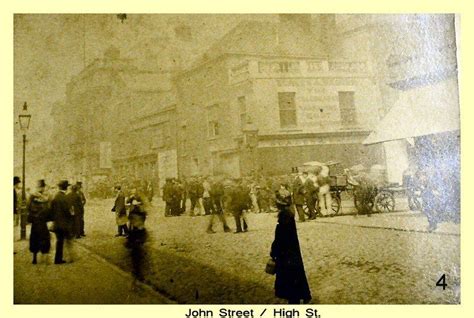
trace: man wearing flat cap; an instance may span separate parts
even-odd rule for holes
[[[57,239],[56,243],[55,264],[62,264],[66,263],[63,257],[63,250],[65,239],[69,252],[72,252],[72,239],[74,219],[71,213],[70,205],[66,196],[66,190],[70,184],[67,180],[63,180],[58,183],[58,189],[59,189],[51,203],[51,210],[54,222],[54,231]]]

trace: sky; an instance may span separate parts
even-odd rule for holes
[[[214,42],[242,20],[255,19],[276,19],[275,15],[157,15],[148,14],[142,15],[128,15],[123,22],[114,14],[91,14],[87,15],[67,14],[16,14],[14,20],[14,107],[15,133],[15,149],[17,153],[20,148],[20,137],[17,118],[24,102],[28,102],[29,112],[33,115],[28,133],[30,142],[36,145],[46,142],[52,126],[50,119],[51,106],[58,101],[65,100],[66,85],[72,76],[79,74],[83,68],[97,58],[101,58],[105,50],[111,46],[119,48],[123,57],[145,60],[151,56],[168,57],[179,53],[184,65],[189,65]]]

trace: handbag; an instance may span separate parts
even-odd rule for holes
[[[265,270],[266,273],[271,275],[275,275],[276,271],[276,264],[273,258],[269,258],[266,265]]]

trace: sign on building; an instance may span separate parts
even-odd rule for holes
[[[111,142],[101,142],[100,145],[100,168],[112,168],[112,151]]]

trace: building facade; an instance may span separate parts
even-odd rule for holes
[[[341,60],[331,57],[319,41],[314,41],[314,32],[286,23],[267,23],[249,22],[240,24],[212,47],[202,63],[178,76],[177,85],[179,100],[177,112],[179,126],[178,139],[183,141],[178,149],[180,173],[184,175],[205,174],[223,174],[239,176],[256,172],[264,174],[284,174],[290,172],[291,168],[310,160],[327,161],[339,161],[344,165],[380,163],[384,159],[379,147],[369,148],[363,146],[362,142],[378,119],[376,110],[380,99],[370,67],[365,61]]]
[[[104,58],[96,60],[68,83],[65,102],[56,104],[52,113],[54,126],[53,143],[54,154],[51,165],[55,162],[54,158],[60,158],[61,171],[57,171],[62,177],[71,180],[81,180],[92,187],[98,184],[110,184],[114,182],[132,182],[139,179],[158,183],[160,169],[156,166],[161,157],[171,156],[176,143],[174,136],[174,122],[175,96],[172,85],[170,71],[145,70],[136,66],[133,60],[121,58],[118,49],[111,48],[104,53]],[[168,169],[177,170],[176,165],[170,165]],[[163,174],[178,174],[161,170]]]

